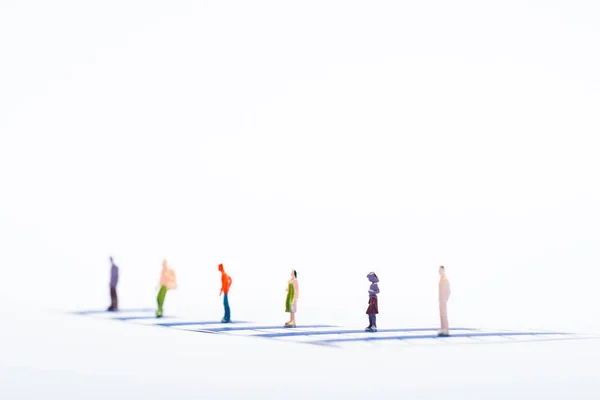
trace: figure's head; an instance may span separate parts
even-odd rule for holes
[[[223,264],[219,264],[218,267],[218,269],[220,272],[224,272],[224,269]]]
[[[164,259],[162,263],[162,267],[164,271],[165,270],[169,267],[168,266],[166,259]]]
[[[109,259],[112,265],[113,263],[114,265],[114,261],[112,256],[110,256]]]
[[[378,277],[377,276],[374,272],[370,272],[367,276],[368,280],[373,283],[378,283],[379,281]]]
[[[291,277],[293,278],[297,278],[297,273],[295,269],[292,269],[291,272]]]
[[[442,276],[446,275],[445,274],[445,268],[444,266],[440,266],[439,269],[439,274]]]

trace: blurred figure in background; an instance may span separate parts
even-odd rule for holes
[[[439,269],[440,278],[439,285],[439,301],[440,319],[440,323],[441,327],[438,333],[438,336],[449,336],[449,328],[447,312],[447,303],[451,293],[449,280],[446,275],[444,266],[440,266]]]
[[[222,285],[220,295],[224,295],[224,299],[223,301],[225,313],[223,318],[221,322],[224,323],[229,323],[231,319],[230,307],[229,306],[228,295],[229,291],[232,281],[231,277],[225,273],[224,269],[223,264],[219,264],[218,269],[221,273],[221,277]]]
[[[377,332],[376,317],[378,313],[378,300],[377,296],[379,292],[378,284],[379,280],[377,276],[374,272],[370,272],[367,276],[368,279],[371,283],[368,293],[369,293],[369,298],[368,307],[366,312],[369,318],[369,326],[364,330],[370,332]]]
[[[290,320],[284,324],[285,327],[296,327],[295,314],[297,311],[297,302],[299,295],[299,288],[297,278],[297,274],[296,270],[291,270],[291,278],[288,282],[286,302],[286,306],[285,311],[290,314]]]
[[[109,283],[110,290],[111,304],[107,311],[118,311],[118,298],[116,289],[117,287],[119,276],[118,268],[114,262],[113,257],[109,258],[111,264],[110,279],[110,285]]]
[[[161,275],[159,285],[160,285],[160,289],[157,297],[158,309],[156,312],[156,317],[158,318],[162,317],[163,313],[163,307],[166,294],[168,290],[175,289],[177,286],[175,273],[172,269],[168,267],[166,260],[163,260],[162,267]]]

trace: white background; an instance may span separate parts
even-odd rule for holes
[[[567,329],[589,331],[598,329],[599,229],[598,143],[600,98],[600,7],[594,1],[316,2],[167,2],[31,2],[3,1],[0,7],[0,249],[3,308],[15,301],[56,309],[105,308],[108,304],[109,254],[121,268],[121,306],[153,306],[163,257],[177,272],[180,288],[166,297],[169,310],[220,316],[218,263],[223,263],[234,280],[231,296],[234,319],[286,318],[282,308],[290,269],[297,269],[301,287],[298,321],[366,324],[367,272],[374,271],[380,276],[380,326],[437,326],[437,268],[446,265],[452,288],[450,323],[474,327]]]

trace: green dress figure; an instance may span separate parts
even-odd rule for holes
[[[294,287],[292,283],[289,283],[287,292],[285,309],[286,313],[291,313],[292,311],[292,304],[294,296]]]
[[[167,291],[174,289],[177,287],[175,271],[169,268],[166,260],[163,260],[161,275],[160,280],[160,289],[158,294],[157,299],[158,308],[156,312],[156,317],[158,318],[162,317],[163,313],[163,306],[165,298]]]
[[[297,273],[294,269],[291,272],[291,278],[288,282],[287,293],[286,299],[285,312],[290,313],[290,320],[285,323],[284,327],[296,327],[295,314],[297,311],[297,302],[299,295],[299,290],[297,278]]]

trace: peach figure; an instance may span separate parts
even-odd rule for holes
[[[445,268],[444,266],[440,266],[439,269],[440,278],[439,285],[439,300],[440,322],[440,329],[438,333],[439,336],[449,336],[449,327],[447,311],[447,303],[451,294],[450,283],[446,275]]]
[[[177,288],[176,276],[174,270],[168,267],[167,261],[163,259],[161,275],[159,283],[160,289],[157,298],[158,308],[156,312],[156,317],[158,318],[162,317],[163,311],[163,306],[166,294],[168,290],[172,290]]]

